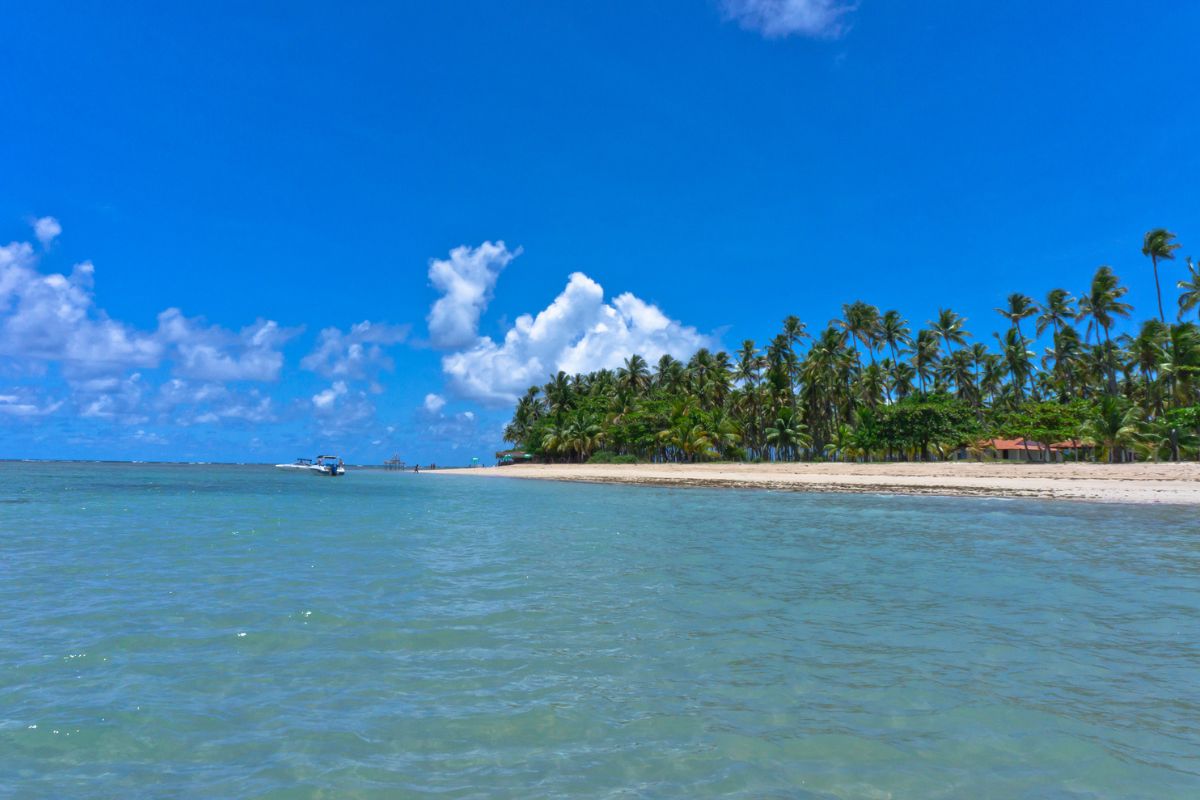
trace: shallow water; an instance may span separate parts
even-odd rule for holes
[[[1043,502],[662,489],[363,472],[329,480],[258,467],[6,464],[0,472],[0,797],[304,798],[317,797],[1169,798],[1200,797],[1200,527],[1194,510]]]

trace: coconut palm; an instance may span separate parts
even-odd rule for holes
[[[1175,234],[1163,228],[1157,228],[1146,232],[1143,241],[1142,254],[1152,259],[1160,317],[1160,321],[1165,325],[1165,318],[1163,310],[1159,277],[1157,265],[1159,259],[1174,260],[1174,252],[1181,246],[1174,242]]]
[[[1008,295],[1005,306],[994,309],[1015,327],[1018,333],[1021,334],[1020,324],[1021,320],[1033,316],[1038,313],[1038,307],[1030,296],[1018,292]]]
[[[1027,350],[1025,340],[1015,327],[1009,329],[1003,336],[995,334],[1001,346],[1001,354],[1011,376],[1011,383],[1018,402],[1023,401],[1025,389],[1031,370],[1031,359],[1033,354]]]
[[[937,363],[940,358],[940,350],[937,335],[933,330],[922,329],[918,331],[913,358],[913,366],[920,384],[920,391],[924,395],[926,381],[932,376]]]
[[[823,447],[824,455],[836,461],[845,460],[854,456],[854,429],[851,425],[843,423],[837,426],[833,433],[833,439]]]
[[[929,322],[931,330],[944,341],[948,357],[952,350],[951,344],[965,345],[965,340],[969,335],[964,328],[966,319],[949,308],[939,308],[937,319]]]
[[[843,318],[834,322],[849,334],[857,354],[860,341],[868,350],[871,362],[875,364],[874,349],[879,337],[880,315],[878,309],[874,306],[861,301],[857,301],[843,306]]]
[[[1086,295],[1080,298],[1077,316],[1081,319],[1090,319],[1088,329],[1090,333],[1094,327],[1102,328],[1106,341],[1109,337],[1109,331],[1116,317],[1129,318],[1133,307],[1119,299],[1126,295],[1128,288],[1121,285],[1119,277],[1114,274],[1111,267],[1102,264],[1097,270],[1093,277],[1089,291]]]
[[[792,315],[787,317],[783,321],[783,328],[782,333],[791,348],[795,348],[801,340],[808,337],[806,330],[806,325],[796,316]]]
[[[1048,291],[1045,302],[1039,307],[1040,313],[1036,321],[1036,333],[1040,337],[1048,327],[1052,327],[1056,336],[1064,325],[1067,325],[1069,320],[1075,318],[1074,298],[1064,289],[1056,288]]]
[[[911,345],[912,340],[907,322],[898,311],[888,310],[881,316],[878,329],[879,343],[889,347],[893,363],[898,360],[898,350]]]
[[[1181,322],[1184,314],[1200,305],[1200,268],[1188,257],[1186,263],[1190,277],[1177,283],[1177,288],[1184,290],[1178,300],[1179,307],[1178,318]]]
[[[796,457],[800,449],[811,447],[812,440],[807,431],[807,427],[799,418],[793,409],[786,407],[780,410],[774,422],[766,431],[766,440],[774,448],[777,455],[785,460],[790,460]]]
[[[748,339],[743,341],[742,345],[738,352],[737,361],[733,376],[734,380],[745,386],[753,387],[757,385],[760,379],[763,366],[763,360],[756,348],[753,340]]]
[[[844,460],[885,452],[892,454],[913,452],[913,435],[902,426],[931,424],[944,413],[974,421],[985,430],[1031,410],[1027,403],[1046,397],[1079,409],[1085,404],[1097,409],[1087,425],[1091,439],[1110,450],[1111,458],[1195,455],[1193,434],[1200,432],[1200,325],[1150,319],[1134,329],[1122,322],[1133,314],[1125,288],[1109,266],[1101,266],[1077,301],[1063,289],[1050,290],[1039,305],[1020,292],[1008,295],[998,312],[1010,323],[994,336],[972,341],[959,314],[943,307],[928,327],[913,334],[897,310],[883,312],[859,300],[842,307],[842,317],[811,338],[797,317],[786,317],[779,332],[760,347],[748,339],[733,353],[699,348],[685,363],[665,354],[652,369],[640,355],[630,353],[620,367],[572,375],[560,372],[518,398],[504,438],[554,461],[582,461],[600,448],[647,459],[689,461],[718,457],[792,459],[824,454]],[[1186,280],[1180,281],[1179,318],[1200,307],[1200,266],[1188,259]],[[1154,264],[1174,254],[1173,237],[1165,232],[1144,242]],[[1022,328],[1034,316],[1037,337],[1052,331],[1052,342],[1036,357]]]
[[[1101,445],[1107,450],[1109,463],[1123,462],[1125,449],[1132,447],[1138,442],[1143,415],[1140,409],[1121,398],[1109,395],[1101,398],[1091,416],[1087,421],[1083,432],[1085,440]]]
[[[648,365],[644,358],[638,354],[634,354],[624,360],[624,365],[616,371],[618,383],[623,390],[634,392],[642,392],[649,386],[651,377]]]

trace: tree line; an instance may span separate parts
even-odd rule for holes
[[[811,334],[800,319],[791,315],[764,348],[747,339],[733,354],[700,349],[686,363],[664,354],[653,367],[639,354],[630,354],[621,368],[571,376],[561,372],[519,398],[504,439],[544,459],[556,461],[625,460],[688,462],[707,460],[890,460],[933,459],[981,453],[992,437],[1024,438],[1046,447],[1060,442],[1078,456],[1116,461],[1200,458],[1200,325],[1184,319],[1200,306],[1200,265],[1186,259],[1187,277],[1178,281],[1177,318],[1168,323],[1162,300],[1160,264],[1176,260],[1176,235],[1162,228],[1146,232],[1141,250],[1153,269],[1159,312],[1129,332],[1115,333],[1118,321],[1131,319],[1134,309],[1125,299],[1127,288],[1109,265],[1099,267],[1078,297],[1062,287],[1049,290],[1041,301],[1023,293],[1011,293],[996,311],[1007,324],[989,344],[973,339],[962,316],[947,307],[917,330],[898,312],[859,301],[843,305],[841,317]],[[1049,332],[1050,344],[1039,354],[1032,348]]]

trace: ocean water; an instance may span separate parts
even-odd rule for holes
[[[0,471],[0,798],[1200,798],[1200,523],[1195,510],[1002,500],[799,494],[597,486],[376,472],[324,480],[260,467],[4,464]]]

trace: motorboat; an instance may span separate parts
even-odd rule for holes
[[[298,458],[295,462],[288,464],[279,464],[273,465],[277,468],[285,470],[305,473],[313,475],[334,477],[345,475],[345,469],[342,459],[334,455],[319,455],[316,459]]]
[[[333,455],[319,455],[314,463],[310,467],[312,474],[321,475],[326,475],[334,477],[346,474],[342,459]]]

